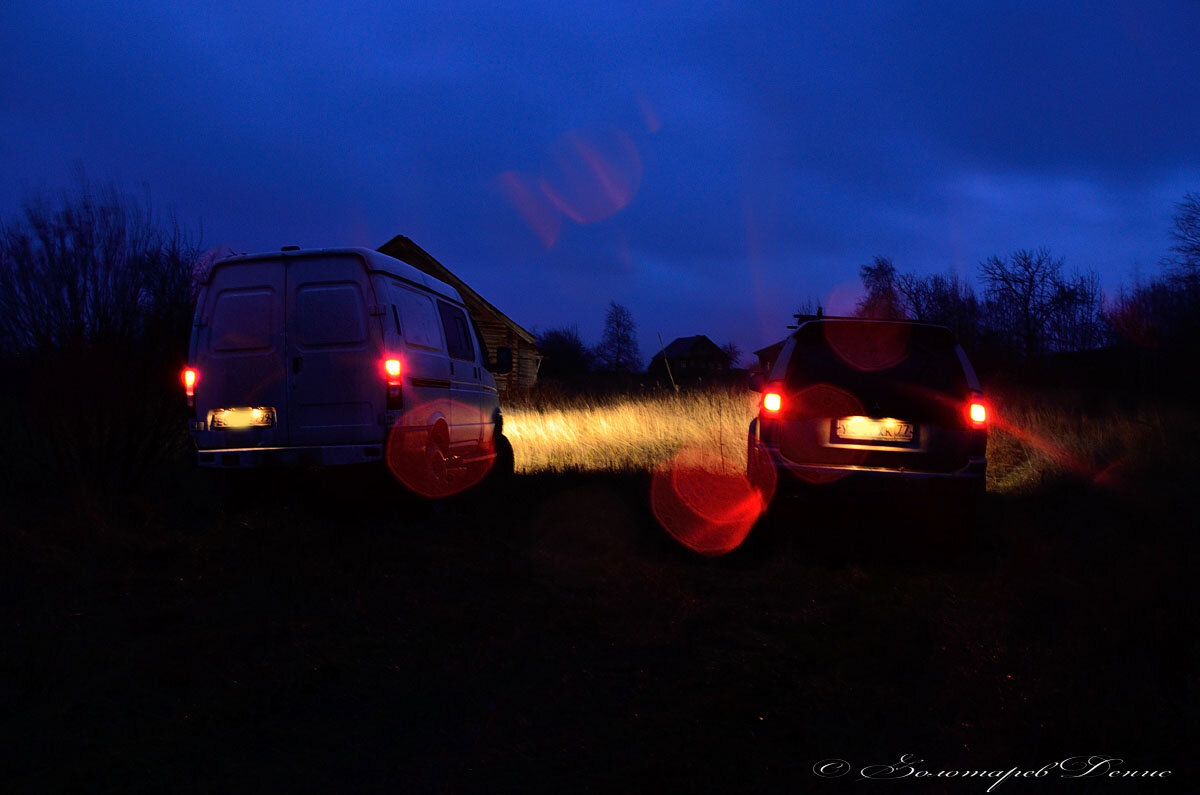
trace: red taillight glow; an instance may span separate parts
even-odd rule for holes
[[[389,385],[400,385],[402,369],[400,360],[392,358],[384,360],[384,371]]]
[[[987,411],[985,406],[982,402],[974,401],[969,404],[968,415],[971,424],[975,427],[982,427],[986,424],[987,418]]]
[[[193,368],[185,368],[181,374],[181,379],[185,389],[185,394],[187,398],[187,403],[189,407],[194,406],[195,386],[198,380],[198,371]]]
[[[780,393],[768,392],[763,396],[763,408],[768,412],[775,413],[780,411],[782,404],[782,399]]]

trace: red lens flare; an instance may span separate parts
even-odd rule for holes
[[[717,556],[729,553],[742,544],[769,501],[769,497],[752,485],[745,475],[729,468],[729,463],[711,450],[688,447],[654,470],[651,485],[651,507],[658,522],[677,541],[693,551],[706,556]]]
[[[748,459],[747,473],[750,484],[762,497],[764,510],[770,505],[774,497],[778,483],[778,473],[768,451],[758,440],[750,437],[747,451]]]
[[[822,324],[825,338],[830,348],[849,365],[863,371],[875,371],[891,368],[903,361],[907,355],[910,330],[907,324],[879,322],[849,322],[829,321]]]
[[[508,171],[500,174],[497,179],[498,188],[548,251],[554,247],[561,233],[562,223],[559,213],[542,191],[536,179],[514,171]]]
[[[789,421],[808,424],[806,429],[795,432],[808,434],[801,443],[807,449],[814,449],[820,445],[820,436],[836,418],[865,415],[866,411],[862,403],[853,394],[831,385],[822,383],[809,386],[794,395],[793,400],[795,405],[789,409]],[[861,465],[866,460],[867,450],[826,448],[822,453],[830,465],[849,466]],[[843,479],[848,473],[834,469],[821,471],[805,470],[794,471],[795,476],[808,483],[816,485],[825,485]]]
[[[994,430],[1011,435],[1023,443],[1037,450],[1067,471],[1079,476],[1094,477],[1094,469],[1087,461],[1049,439],[1031,432],[1011,422],[1000,412],[992,411],[989,418],[991,426]]]
[[[1128,486],[1127,472],[1130,462],[1129,456],[1123,456],[1104,467],[1091,479],[1094,485],[1115,491],[1122,492],[1126,490]]]
[[[635,100],[637,104],[647,131],[650,133],[656,133],[661,129],[662,125],[660,117],[646,94],[640,91],[635,91]]]
[[[639,188],[642,175],[642,162],[635,144],[625,132],[615,129],[602,130],[576,130],[565,135],[552,146],[540,182],[541,190],[552,205],[569,218],[580,224],[593,223],[606,219],[628,206]]]
[[[386,463],[394,477],[414,493],[432,499],[446,498],[463,492],[479,484],[485,479],[495,463],[495,450],[493,438],[482,440],[480,444],[462,451],[450,448],[446,417],[473,411],[478,417],[478,407],[438,400],[408,409],[389,431],[385,454]]]

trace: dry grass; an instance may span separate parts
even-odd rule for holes
[[[1083,396],[1068,392],[1041,392],[1029,390],[993,396],[992,432],[989,441],[989,490],[1005,493],[1015,493],[1035,489],[1053,480],[1089,481],[1097,485],[1116,488],[1127,486],[1132,480],[1163,473],[1176,473],[1194,454],[1197,442],[1197,424],[1194,412],[1155,406],[1123,405],[1113,401],[1083,400]]]
[[[576,398],[553,402],[553,407],[516,406],[505,410],[505,431],[514,446],[518,473],[578,471],[649,471],[684,448],[698,447],[711,452],[733,471],[745,471],[747,426],[757,411],[758,394],[740,387],[632,397],[626,396],[604,401]]]
[[[744,389],[732,388],[596,400],[576,397],[546,401],[550,405],[508,407],[505,427],[515,449],[517,471],[524,473],[578,471],[649,471],[684,448],[704,449],[731,471],[744,471],[746,426],[756,414],[759,395]],[[1092,481],[1101,485],[1119,486],[1132,476],[1167,465],[1182,441],[1196,436],[1196,423],[1186,413],[1155,408],[1123,408],[1111,402],[1082,411],[1078,395],[1027,391],[991,395],[993,424],[989,445],[989,491],[1014,494],[1062,478]]]

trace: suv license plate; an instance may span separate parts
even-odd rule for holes
[[[890,418],[876,419],[864,417],[847,417],[835,420],[835,432],[838,438],[846,440],[884,442],[911,442],[913,438],[913,424]]]

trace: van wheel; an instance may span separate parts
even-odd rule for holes
[[[469,479],[473,487],[480,495],[489,496],[506,487],[514,475],[514,456],[511,444],[503,435],[497,434],[494,440],[494,454],[491,460],[473,465]]]
[[[423,474],[426,481],[428,496],[435,497],[445,496],[451,492],[451,481],[450,470],[445,450],[439,439],[431,439],[425,450],[424,457]]]
[[[495,483],[504,483],[513,477],[515,470],[515,457],[513,448],[507,437],[502,434],[497,434],[495,441],[495,456],[491,472],[491,481]]]

